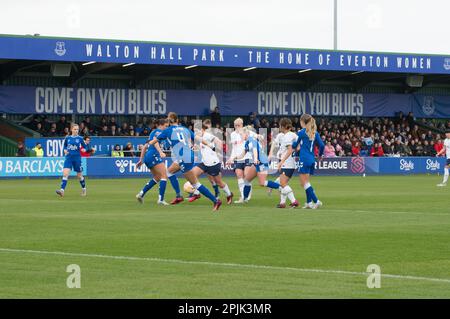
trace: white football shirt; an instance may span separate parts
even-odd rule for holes
[[[202,141],[206,142],[209,145],[206,145],[203,143],[200,144],[200,147],[203,165],[204,164],[207,166],[213,166],[219,163],[221,163],[217,154],[213,149],[215,146],[214,141],[216,137],[213,135],[207,132],[205,132],[202,137]]]

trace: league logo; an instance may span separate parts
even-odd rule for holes
[[[365,171],[365,162],[364,158],[360,157],[353,157],[351,161],[351,166],[350,166],[352,173],[359,174],[364,173]]]
[[[60,41],[58,41],[57,43],[56,41],[55,53],[59,56],[64,56],[66,53],[65,43]]]
[[[422,110],[425,115],[432,115],[434,112],[435,111],[434,100],[432,96],[426,96],[425,95],[424,100],[422,107]]]
[[[450,58],[446,58],[445,57],[443,66],[445,70],[449,71],[450,69]]]
[[[119,169],[119,171],[122,175],[125,171],[125,168],[128,167],[129,163],[127,160],[116,160],[115,164]]]

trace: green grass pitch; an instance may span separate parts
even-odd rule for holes
[[[0,298],[438,298],[450,298],[450,188],[436,188],[441,176],[379,176],[374,177],[313,177],[312,183],[324,205],[321,210],[277,209],[278,193],[268,197],[264,188],[255,188],[251,202],[245,205],[223,205],[219,212],[213,214],[211,203],[204,198],[190,204],[186,202],[176,206],[162,207],[156,205],[157,189],[150,191],[143,205],[138,204],[134,196],[147,180],[143,179],[87,179],[88,197],[80,198],[80,186],[76,180],[70,178],[65,198],[58,198],[54,192],[59,187],[59,180],[0,180]],[[81,289],[68,289],[66,266],[77,263],[81,269]],[[381,267],[381,288],[367,288],[367,267],[372,263]],[[291,183],[300,202],[305,202],[297,177]],[[238,188],[235,179],[226,178],[235,194]],[[167,200],[173,199],[173,192],[168,184]]]

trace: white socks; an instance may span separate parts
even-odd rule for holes
[[[239,178],[238,181],[238,185],[241,196],[241,198],[244,198],[243,191],[243,187],[244,189],[245,182],[243,178]]]
[[[231,194],[231,192],[227,184],[225,183],[224,182],[224,187],[221,189],[227,194],[225,195],[230,196]]]
[[[444,176],[443,183],[446,184],[448,180],[449,176],[449,168],[444,168]]]
[[[291,202],[291,203],[296,201],[296,199],[293,192],[292,188],[288,185],[283,188],[281,188],[281,198],[280,203],[283,204],[286,202],[286,198],[288,198]]]

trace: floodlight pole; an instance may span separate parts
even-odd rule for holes
[[[333,36],[333,41],[334,39],[333,48],[335,50],[337,50],[337,15],[337,0],[334,0],[334,9],[333,7],[334,15],[334,19]]]

